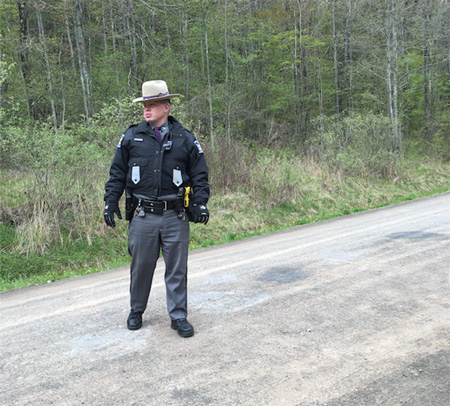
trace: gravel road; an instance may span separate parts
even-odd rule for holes
[[[5,405],[158,405],[200,405],[396,406],[446,406],[450,404],[450,194],[446,193],[384,208],[191,252],[189,260],[189,319],[197,331],[193,338],[183,339],[171,328],[165,306],[164,263],[159,261],[143,326],[139,331],[127,331],[129,268],[125,267],[54,283],[0,293],[1,329],[0,404]]]

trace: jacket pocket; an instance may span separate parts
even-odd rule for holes
[[[134,159],[129,161],[128,166],[127,182],[127,186],[134,188],[138,186],[143,186],[149,175],[148,172],[148,165],[146,159]]]

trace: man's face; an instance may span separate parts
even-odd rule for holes
[[[161,126],[167,119],[169,112],[170,108],[170,104],[166,99],[161,101],[147,101],[143,103],[144,107],[144,114],[145,120],[149,123],[154,126]]]

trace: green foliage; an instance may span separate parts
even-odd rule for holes
[[[391,94],[387,89],[388,54],[387,41],[391,34],[385,3],[356,0],[349,9],[347,2],[291,2],[271,1],[251,3],[233,2],[200,2],[196,0],[175,0],[169,3],[108,1],[83,2],[84,12],[81,23],[85,44],[77,44],[74,10],[67,2],[60,0],[40,4],[48,53],[44,55],[33,2],[24,2],[22,27],[17,2],[7,0],[0,3],[0,53],[2,97],[0,103],[4,109],[19,103],[23,115],[45,122],[51,113],[49,87],[51,83],[58,127],[78,126],[82,113],[91,118],[112,100],[130,101],[139,94],[142,81],[154,78],[166,78],[172,90],[184,95],[188,119],[199,124],[205,136],[210,134],[209,89],[213,108],[213,131],[221,132],[230,125],[233,137],[260,142],[272,135],[274,123],[283,128],[282,140],[305,141],[314,128],[316,118],[333,115],[337,108],[347,114],[388,114]],[[446,128],[442,121],[448,108],[448,49],[448,9],[443,2],[433,2],[426,6],[431,13],[425,39],[424,4],[409,8],[399,3],[398,36],[398,94],[403,137],[423,135],[422,128],[433,129],[427,143],[441,142]],[[431,49],[429,79],[431,126],[424,114],[424,49],[427,43]],[[337,50],[334,54],[333,17],[335,21]],[[86,78],[79,63],[86,60]],[[82,87],[88,97],[86,113]],[[45,61],[47,56],[50,68],[48,77]]]
[[[121,134],[130,124],[141,121],[142,111],[130,101],[140,93],[143,80],[166,79],[171,91],[183,94],[172,106],[174,114],[200,139],[209,163],[213,188],[211,228],[192,227],[193,248],[350,212],[390,201],[397,193],[403,196],[448,184],[448,179],[436,163],[450,159],[450,132],[448,59],[448,7],[442,2],[431,2],[427,39],[421,2],[411,8],[398,3],[398,80],[399,123],[395,124],[389,115],[392,93],[387,91],[388,68],[393,69],[391,29],[384,2],[353,1],[349,10],[347,2],[203,2],[187,0],[131,2],[83,2],[82,26],[85,44],[77,44],[73,6],[62,0],[41,4],[47,55],[41,44],[34,2],[25,2],[22,27],[16,1],[0,1],[0,150],[0,195],[2,275],[8,283],[60,278],[60,270],[48,273],[45,268],[59,268],[76,273],[112,264],[98,244],[120,262],[127,229],[124,221],[115,231],[107,230],[101,219],[103,189],[111,159]],[[428,43],[430,52],[428,76],[429,111],[425,114],[425,50]],[[57,128],[50,124],[51,106],[50,83],[56,112]],[[333,16],[336,28],[337,50],[334,54]],[[215,150],[210,150],[210,132],[215,134]],[[80,61],[86,60],[86,71],[83,75]],[[212,129],[209,113],[210,100],[212,105]],[[86,265],[82,260],[80,252],[86,252]],[[46,57],[51,71],[47,77]]]
[[[358,115],[352,115],[338,122],[330,117],[316,123],[317,129],[308,142],[308,150],[311,155],[329,165],[333,168],[350,176],[369,177],[394,177],[400,168],[401,156],[397,150],[392,122],[386,117],[368,114],[364,116]]]
[[[113,266],[126,265],[129,260],[127,252],[127,222],[118,220],[116,229],[107,229],[101,216],[103,188],[113,150],[103,146],[112,140],[107,137],[107,131],[98,132],[98,143],[86,139],[87,130],[84,126],[65,135],[50,133],[45,125],[27,127],[37,150],[34,157],[47,161],[49,154],[39,149],[35,137],[39,136],[46,147],[53,138],[52,151],[61,155],[64,168],[51,158],[56,171],[50,170],[45,162],[33,162],[26,152],[16,151],[8,144],[10,154],[16,164],[15,169],[3,168],[1,174],[1,220],[0,225],[1,259],[1,289],[5,289],[80,275]],[[364,176],[360,176],[361,157],[357,163],[328,162],[315,159],[297,150],[278,150],[252,147],[242,143],[220,141],[213,152],[205,147],[210,170],[213,193],[209,205],[212,215],[208,227],[191,225],[191,248],[202,247],[345,214],[388,203],[399,196],[422,195],[432,190],[447,191],[450,184],[448,165],[433,166],[432,162],[411,161],[397,169],[395,178],[381,177],[379,167],[364,166]],[[339,153],[348,155],[363,143],[350,143],[351,149],[340,146]],[[360,118],[359,129],[375,128]],[[102,113],[107,117],[115,110],[109,105]],[[28,162],[28,170],[21,170],[20,162]],[[336,170],[337,165],[342,165],[345,169]],[[76,141],[66,140],[68,134]],[[362,151],[355,151],[362,157]],[[373,174],[368,172],[375,167]]]
[[[303,177],[302,162],[298,156],[289,156],[289,154],[283,154],[283,151],[273,151],[266,149],[256,152],[257,159],[252,168],[252,178],[250,184],[252,198],[260,204],[262,208],[267,209],[276,206],[283,205],[284,203],[294,201],[302,191],[302,182]]]
[[[32,284],[52,282],[59,279],[78,276],[98,271],[106,267],[115,267],[127,264],[129,260],[129,255],[126,249],[126,238],[115,234],[115,238],[105,238],[95,237],[91,240],[78,240],[73,243],[68,242],[50,247],[43,253],[34,252],[26,255],[13,250],[11,251],[15,233],[12,227],[0,222],[0,240],[1,244],[0,257],[1,266],[0,273],[0,290],[15,288]]]
[[[89,208],[93,201],[98,201],[98,188],[97,179],[105,177],[102,172],[104,159],[101,152],[94,144],[80,141],[78,133],[67,131],[56,135],[48,123],[23,123],[20,128],[14,127],[3,128],[4,132],[0,146],[6,158],[2,164],[8,166],[2,170],[2,178],[7,180],[2,185],[1,203],[2,209],[2,219],[16,225],[20,235],[17,250],[25,252],[34,251],[43,253],[47,248],[63,240],[66,229],[73,238],[85,237],[84,224],[98,222],[98,215]],[[19,186],[20,193],[14,186]]]
[[[4,109],[0,109],[0,114],[5,124],[1,129],[0,147],[2,151],[2,162],[0,190],[1,216],[2,222],[15,225],[16,235],[16,242],[11,250],[24,254],[45,254],[51,247],[58,246],[66,242],[70,244],[82,240],[89,242],[104,232],[101,214],[103,187],[107,177],[107,170],[121,133],[124,129],[123,122],[135,122],[140,119],[141,111],[127,103],[116,102],[104,107],[90,122],[70,128],[55,130],[48,122],[41,123],[19,118],[19,114],[8,116]]]

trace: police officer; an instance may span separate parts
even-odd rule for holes
[[[166,266],[165,277],[167,308],[171,321],[171,326],[182,337],[191,337],[195,331],[187,319],[187,263],[189,239],[189,221],[207,224],[209,217],[209,212],[206,206],[209,198],[210,188],[208,181],[208,169],[201,146],[194,136],[169,114],[170,108],[170,99],[180,94],[169,94],[166,82],[161,80],[152,80],[142,84],[142,96],[132,101],[143,104],[144,121],[127,129],[120,139],[110,170],[110,177],[105,186],[105,200],[104,219],[108,226],[115,228],[114,215],[122,219],[118,204],[121,194],[126,190],[127,200],[127,218],[130,222],[129,227],[129,251],[132,256],[130,275],[130,302],[131,310],[127,322],[128,329],[136,330],[142,327],[142,315],[146,309],[155,268],[161,249]],[[191,210],[186,211],[184,200],[187,186],[191,188]]]

